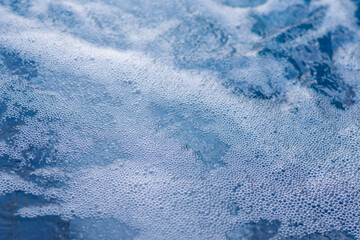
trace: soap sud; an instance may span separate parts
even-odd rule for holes
[[[278,10],[281,1],[268,1],[256,6],[231,9],[229,17],[222,19],[230,8],[218,1],[172,2],[146,2],[143,9],[159,11],[154,14],[141,9],[141,2],[124,1],[123,5],[109,2],[84,3],[80,1],[35,1],[26,9],[15,11],[9,6],[0,7],[2,30],[0,44],[10,55],[4,54],[0,62],[0,97],[6,101],[1,113],[2,127],[7,123],[14,123],[0,139],[0,156],[11,158],[0,178],[0,195],[20,191],[53,200],[45,205],[20,207],[16,217],[37,218],[43,216],[60,216],[63,220],[76,223],[79,232],[94,223],[85,219],[104,220],[113,219],[136,239],[224,239],[242,226],[279,222],[274,239],[340,230],[360,238],[360,230],[357,226],[359,197],[359,107],[356,96],[353,105],[341,110],[332,106],[326,97],[296,81],[288,80],[283,72],[287,62],[259,56],[253,48],[261,39],[251,32],[251,14],[265,15]],[[355,95],[359,96],[356,77],[359,65],[356,41],[358,37],[352,11],[344,1],[320,1],[309,4],[312,8],[325,4],[329,6],[325,19],[319,28],[299,38],[295,44],[305,43],[335,28],[339,22],[355,33],[353,40],[336,50],[333,60],[346,84],[354,86]],[[186,29],[193,29],[195,33],[209,31],[206,26],[215,26],[211,36],[200,42],[201,46],[197,55],[188,55],[185,64],[179,60],[184,50],[197,47],[180,41],[197,36]],[[222,165],[208,168],[198,156],[205,155],[218,157]],[[13,55],[19,63],[18,69],[11,69],[2,62]],[[153,115],[153,104],[167,108],[161,119]],[[227,146],[222,153],[205,151],[212,148],[215,142]],[[254,97],[249,86],[259,89],[268,98]],[[218,33],[228,35],[228,42],[222,47]],[[228,19],[247,19],[243,24]],[[333,9],[343,8],[347,15]],[[155,48],[157,41],[165,44]],[[285,11],[288,3],[281,6]],[[231,53],[229,46],[237,51]],[[20,163],[11,165],[11,161]]]

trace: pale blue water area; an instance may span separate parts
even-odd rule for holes
[[[201,0],[0,0],[0,240],[86,239],[135,240],[337,240],[360,239],[360,80],[360,0]]]

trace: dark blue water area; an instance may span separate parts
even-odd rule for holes
[[[312,88],[319,93],[324,95],[330,98],[332,104],[336,107],[343,110],[354,103],[355,94],[351,86],[345,84],[341,78],[336,72],[336,67],[333,66],[333,53],[340,47],[348,42],[352,41],[352,32],[340,25],[333,31],[319,38],[310,41],[305,45],[293,45],[287,46],[287,44],[302,36],[311,30],[316,30],[321,24],[326,12],[326,7],[320,7],[314,10],[309,11],[306,5],[295,5],[290,7],[282,12],[273,12],[268,15],[262,16],[253,15],[256,21],[253,27],[253,31],[265,38],[271,35],[270,39],[256,47],[261,47],[259,54],[263,56],[272,56],[276,58],[282,58],[287,60],[290,66],[286,71],[289,79],[296,78],[304,85]],[[283,20],[279,20],[279,16],[286,17],[288,13],[291,17],[287,17]],[[278,34],[274,34],[282,28],[287,30]]]
[[[251,15],[253,22],[252,31],[264,39],[261,43],[254,44],[254,48],[258,51],[259,56],[272,57],[286,60],[290,66],[285,69],[289,80],[296,79],[304,86],[314,89],[318,93],[327,97],[333,106],[343,110],[352,105],[356,98],[353,87],[345,83],[334,65],[333,54],[337,49],[350,42],[354,41],[352,32],[341,24],[321,37],[309,41],[304,45],[295,44],[294,41],[312,31],[316,31],[323,24],[323,20],[327,13],[327,6],[321,6],[314,9],[309,7],[310,2],[305,0],[303,4],[294,4],[281,11],[275,10],[265,15],[255,13]],[[214,21],[199,17],[195,21],[185,22],[176,29],[176,34],[186,33],[180,44],[175,42],[174,48],[178,63],[181,67],[190,68],[202,68],[214,70],[223,76],[223,85],[234,93],[244,95],[252,98],[269,99],[278,98],[282,90],[275,86],[276,84],[270,82],[263,85],[254,85],[226,74],[234,68],[246,65],[246,59],[238,56],[233,35],[229,33]],[[240,1],[239,3],[247,4]]]
[[[65,239],[69,239],[70,235],[69,228],[69,222],[63,220],[57,216],[51,217],[28,218],[24,218],[16,215],[16,211],[21,207],[29,206],[33,206],[50,203],[50,202],[39,197],[19,191],[4,195],[0,197],[0,214],[1,218],[0,223],[0,233],[1,239]]]
[[[228,232],[227,232],[226,236],[228,240],[233,240],[250,239],[254,240],[271,239],[276,235],[281,224],[281,222],[277,221],[267,221],[262,219],[257,222],[250,222],[237,227]],[[300,237],[294,236],[286,239],[291,240],[336,240],[334,239],[348,240],[355,239],[355,237],[347,232],[337,231],[331,231],[324,233],[315,233]],[[295,225],[299,226],[303,225],[300,223],[294,223]]]
[[[30,206],[39,206],[42,204],[50,204],[53,200],[38,196],[20,190],[13,192],[0,195],[0,239],[69,239],[69,222],[63,220],[57,216],[52,217],[26,218],[18,216],[16,213],[19,208]],[[29,146],[21,151],[22,156],[16,157],[2,153],[0,159],[0,165],[1,171],[9,173],[16,173],[24,179],[35,182],[45,187],[51,187],[59,184],[54,181],[45,181],[37,179],[30,175],[30,172],[42,167],[50,165],[45,163],[45,158],[52,157],[52,145],[51,140],[44,146],[40,147],[35,145]],[[11,96],[1,95],[0,115],[1,117],[0,140],[11,146],[15,146],[20,126],[24,126],[29,119],[35,119],[37,111],[32,109],[28,109],[19,104],[11,105],[18,112],[17,117],[3,117],[12,101]],[[17,83],[32,81],[31,79],[38,76],[36,64],[34,61],[24,59],[16,52],[8,50],[2,46],[0,53],[2,62],[1,67],[6,69],[13,75],[18,77]],[[9,86],[8,91],[16,91],[16,83]]]

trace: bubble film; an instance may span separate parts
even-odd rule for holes
[[[60,239],[169,240],[173,239],[258,240],[360,239],[360,107],[359,102],[360,50],[360,0],[159,0],[155,1],[145,0],[0,0],[0,239]]]

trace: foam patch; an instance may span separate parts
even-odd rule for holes
[[[45,235],[57,239],[324,239],[359,239],[360,153],[359,83],[358,78],[360,69],[358,1],[302,0],[286,2],[280,0],[236,1],[130,1],[84,0],[66,1],[0,1],[0,204],[0,235],[20,239],[44,239]]]

